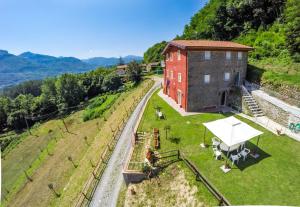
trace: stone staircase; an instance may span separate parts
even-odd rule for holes
[[[257,103],[253,97],[248,91],[246,87],[242,86],[242,98],[247,105],[253,115],[253,116],[258,117],[264,116],[264,115],[263,111],[262,111]]]

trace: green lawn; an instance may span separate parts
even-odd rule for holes
[[[225,161],[218,161],[213,158],[213,153],[211,147],[203,149],[198,146],[203,141],[204,127],[201,123],[223,118],[231,114],[226,115],[215,113],[211,113],[182,117],[156,94],[150,99],[139,127],[139,131],[151,131],[153,127],[159,128],[161,135],[161,151],[178,148],[183,151],[188,158],[197,165],[198,168],[233,205],[259,205],[300,205],[299,189],[300,183],[300,143],[286,136],[277,136],[252,122],[237,116],[237,118],[264,132],[260,139],[259,146],[259,150],[260,158],[256,160],[251,158],[237,166],[233,166],[233,169],[229,173],[225,174],[219,168]],[[156,120],[154,106],[161,106],[163,112],[166,116],[166,120]],[[255,149],[257,139],[255,138],[246,144],[246,148]],[[165,138],[164,125],[171,125],[170,135],[168,139]],[[208,141],[213,136],[209,131],[206,136]]]

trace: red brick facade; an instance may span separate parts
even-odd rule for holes
[[[187,40],[176,40],[170,42],[166,47],[163,52],[165,56],[164,85],[163,91],[177,103],[181,107],[186,111],[196,112],[197,111],[214,110],[218,111],[221,107],[231,103],[230,102],[231,93],[233,89],[241,85],[246,76],[247,64],[247,53],[253,48],[246,46],[231,42],[195,40],[191,41]]]
[[[171,47],[168,51],[168,55],[166,57],[165,62],[166,66],[164,72],[164,93],[171,97],[172,99],[176,101],[176,103],[186,110],[187,108],[187,52],[184,50],[175,47]],[[181,82],[180,79],[180,75],[181,77]],[[180,99],[181,96],[181,100]],[[180,102],[181,101],[181,105]]]

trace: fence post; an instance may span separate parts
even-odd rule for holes
[[[97,178],[97,176],[94,172],[94,170],[92,173],[95,179],[100,180],[98,176]]]
[[[88,201],[92,201],[91,200],[83,191],[82,193],[85,199],[87,199]]]
[[[219,202],[219,206],[222,206],[224,203],[223,197],[222,196]]]

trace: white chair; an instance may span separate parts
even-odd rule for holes
[[[230,157],[231,162],[232,160],[232,164],[233,166],[235,162],[235,160],[237,165],[241,156],[240,154],[235,155],[231,154]]]
[[[215,137],[213,137],[212,140],[212,146],[218,146],[222,143]]]
[[[242,142],[244,143],[241,143],[240,148],[242,151],[245,147],[246,142]]]
[[[244,148],[239,154],[243,157],[243,160],[244,162],[250,152],[250,149]]]
[[[213,146],[212,150],[213,149],[215,159],[217,160],[222,157],[222,152],[217,149],[217,147]]]

